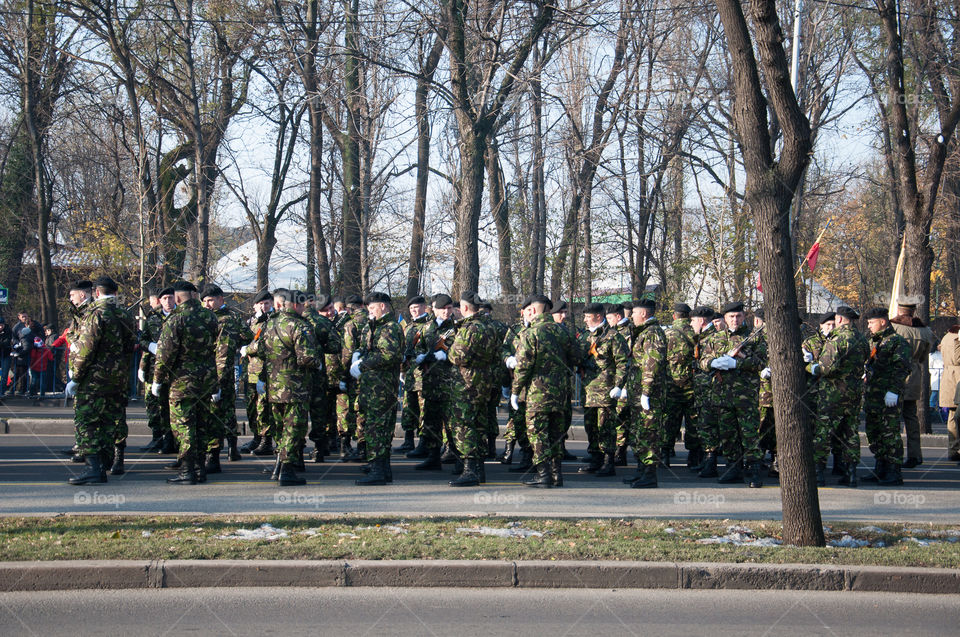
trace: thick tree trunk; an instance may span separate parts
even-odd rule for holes
[[[341,252],[341,286],[339,292],[344,295],[364,293],[362,286],[361,239],[362,217],[360,147],[360,124],[359,93],[360,89],[359,62],[357,58],[357,22],[358,0],[345,0],[346,48],[344,77],[347,107],[347,119],[346,134],[342,147],[343,175],[344,192],[343,199]]]
[[[323,198],[323,177],[322,173],[323,141],[323,126],[319,105],[315,103],[319,96],[313,95],[308,106],[310,129],[310,176],[308,206],[308,219],[309,231],[313,240],[313,245],[316,255],[315,261],[317,268],[317,287],[319,292],[330,295],[331,287],[330,265],[322,220],[321,205]]]
[[[488,198],[498,237],[499,270],[501,294],[505,296],[515,296],[517,292],[513,280],[509,205],[505,188],[503,170],[500,162],[499,149],[495,140],[489,140],[487,150],[487,171],[489,175]]]
[[[479,221],[483,194],[484,178],[484,164],[486,153],[486,136],[474,132],[472,127],[465,132],[461,126],[459,143],[461,163],[460,172],[460,191],[456,211],[456,216],[453,295],[457,299],[463,292],[476,291],[479,286]]]

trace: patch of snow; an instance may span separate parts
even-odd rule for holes
[[[281,529],[277,529],[269,524],[263,524],[257,529],[250,530],[248,529],[238,529],[231,534],[219,535],[215,539],[261,540],[272,541],[288,537],[288,531]]]
[[[857,548],[867,546],[871,543],[867,540],[862,540],[854,538],[848,534],[844,534],[840,540],[832,540],[827,544],[832,547],[851,548]]]
[[[513,537],[527,538],[532,537],[541,537],[545,533],[511,524],[508,528],[499,529],[485,526],[468,528],[459,526],[456,530],[457,533],[502,537],[506,538]]]

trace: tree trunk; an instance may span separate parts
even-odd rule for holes
[[[361,239],[362,217],[360,147],[360,121],[359,96],[360,88],[359,61],[357,57],[357,24],[358,0],[344,0],[345,10],[345,43],[346,47],[344,80],[347,106],[347,118],[346,135],[342,145],[343,177],[344,191],[343,200],[341,252],[341,286],[338,292],[344,295],[362,294],[361,257]]]
[[[461,165],[460,170],[460,189],[456,212],[453,297],[458,298],[462,293],[479,290],[479,221],[483,194],[484,178],[484,164],[486,153],[486,136],[474,132],[471,126],[466,132],[461,125],[459,144]]]
[[[496,141],[492,139],[488,142],[487,151],[487,171],[489,175],[489,191],[488,195],[492,216],[494,220],[498,237],[499,271],[501,294],[505,296],[515,296],[517,291],[513,281],[509,203],[504,182],[504,176],[500,160],[499,149]]]

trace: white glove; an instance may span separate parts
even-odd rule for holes
[[[351,376],[355,379],[359,379],[361,374],[360,366],[360,360],[356,360],[351,366],[349,372]]]
[[[517,367],[517,360],[515,356],[510,356],[505,359],[505,364],[507,368],[512,370]]]
[[[245,345],[241,347],[239,351],[239,356],[241,357],[245,357],[247,352],[247,346]]]
[[[67,384],[65,387],[65,395],[67,398],[74,397],[76,394],[77,383],[71,380]]]
[[[346,382],[340,380],[339,384],[339,388],[341,392],[343,392],[347,391],[347,387]]]
[[[892,408],[896,406],[898,399],[898,395],[888,391],[884,397],[884,403],[887,408]]]
[[[435,360],[439,361],[443,361],[447,360],[447,355],[445,351],[443,350],[438,350],[434,352],[434,356]]]
[[[266,386],[264,381],[257,381],[256,388],[257,394],[261,396],[267,394]]]
[[[772,378],[771,377],[771,371],[769,367],[765,367],[760,373],[760,378],[764,379],[764,380]]]
[[[402,374],[400,376],[400,383],[402,386],[405,382],[405,376],[406,375]]]
[[[156,356],[158,343],[154,342],[150,342],[148,346],[148,351],[152,354]]]
[[[729,356],[722,356],[714,359],[710,364],[711,368],[723,371],[731,369],[729,361],[732,360]]]
[[[503,398],[508,399],[510,398],[510,389],[511,388],[503,386],[505,387],[501,387],[501,393]]]
[[[145,378],[145,374],[143,370],[142,369],[138,369],[138,379],[141,383],[145,383],[146,382]]]
[[[519,411],[519,398],[517,394],[510,394],[510,405],[515,411]]]
[[[614,387],[609,391],[609,396],[611,399],[615,399],[619,398],[621,393],[621,389],[618,387]]]
[[[221,399],[222,390],[218,390],[215,394],[211,395],[211,399],[213,403],[218,403]]]
[[[426,357],[426,354],[420,354],[416,357],[415,361],[417,365],[421,364]]]
[[[649,396],[644,394],[640,397],[641,406],[644,411],[649,411],[650,407]]]
[[[619,395],[620,400],[626,400],[628,396],[626,388],[622,388]]]
[[[68,367],[66,372],[68,380],[72,380],[72,372]]]
[[[729,356],[725,357],[728,359],[727,368],[729,370],[735,369],[737,365],[737,359]]]
[[[161,385],[157,383],[152,383],[151,386],[151,394],[155,397],[159,397],[160,395]]]
[[[819,375],[819,364],[813,363],[809,365],[808,364],[807,369],[808,373],[815,377]]]
[[[263,314],[262,310],[258,307],[256,307],[254,311],[254,314],[255,318],[259,318]]]
[[[75,355],[79,350],[79,345],[75,342],[70,344],[69,349],[70,353]]]
[[[813,354],[804,348],[803,351],[802,349],[803,353],[804,362],[807,363],[813,362],[814,358]]]
[[[360,352],[353,352],[352,355],[351,360],[351,364],[355,363],[359,360],[360,356]]]

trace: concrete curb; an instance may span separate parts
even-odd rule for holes
[[[462,560],[356,561],[180,560],[81,561],[0,563],[0,592],[93,589],[128,589],[216,587],[356,587],[585,588],[626,589],[700,589],[854,591],[938,594],[960,594],[960,569],[817,565],[586,561],[474,561]]]

